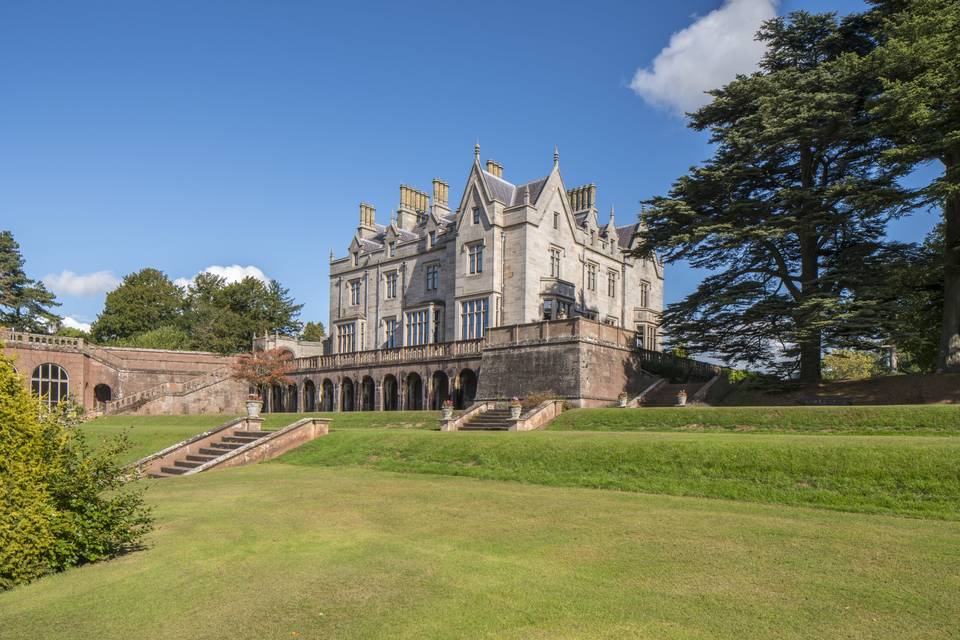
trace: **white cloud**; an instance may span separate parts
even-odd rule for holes
[[[637,71],[630,85],[633,90],[649,103],[679,115],[696,109],[710,102],[711,98],[705,91],[723,86],[740,74],[750,73],[755,70],[766,46],[754,39],[761,22],[775,17],[779,0],[726,0],[720,8],[698,18],[689,26],[673,34],[668,45],[660,51],[650,66]]]
[[[210,273],[224,278],[228,284],[240,281],[247,277],[253,277],[265,283],[269,282],[269,278],[258,267],[251,265],[246,266],[236,265],[223,266],[217,265],[212,265],[190,278],[178,278],[174,280],[174,283],[182,288],[190,287],[199,273]]]
[[[85,332],[89,332],[92,324],[80,321],[69,316],[64,316],[61,323],[63,327],[78,329]]]
[[[84,297],[90,297],[105,293],[115,288],[121,282],[109,271],[99,271],[87,274],[77,274],[67,269],[58,274],[50,274],[42,278],[42,282],[56,294]]]

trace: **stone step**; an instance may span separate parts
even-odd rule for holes
[[[210,447],[222,450],[224,452],[237,449],[244,445],[240,443],[232,443],[226,442],[220,441],[222,442],[211,443]]]
[[[269,431],[235,431],[232,435],[236,436],[247,437],[256,439],[264,437],[273,433]]]
[[[191,454],[186,456],[186,460],[196,462],[204,463],[216,459],[219,455],[201,455]]]
[[[222,438],[221,442],[226,443],[236,443],[242,445],[257,441],[260,438],[256,437],[240,436],[233,435],[235,436],[226,436]]]
[[[479,425],[468,423],[458,429],[462,431],[509,431],[509,425],[501,424],[491,424]]]
[[[161,472],[168,475],[180,475],[186,472],[188,469],[180,467],[161,467]]]
[[[212,460],[223,455],[229,450],[225,449],[219,449],[204,447],[198,450],[199,454],[210,457]]]
[[[196,462],[185,460],[174,460],[174,466],[186,469],[190,469],[198,467],[203,464],[200,462]]]

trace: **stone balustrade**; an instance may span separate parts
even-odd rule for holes
[[[347,367],[399,364],[468,356],[480,356],[483,346],[484,339],[470,340],[429,344],[388,349],[372,350],[298,358],[293,360],[293,370],[298,371],[325,370],[336,370]]]
[[[13,329],[4,328],[0,328],[0,341],[11,343],[30,345],[39,345],[82,349],[84,345],[84,339],[71,337],[14,331]]]

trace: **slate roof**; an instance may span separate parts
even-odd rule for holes
[[[512,205],[518,205],[523,203],[525,193],[529,193],[529,203],[535,203],[543,189],[548,177],[544,177],[538,180],[532,181],[516,187],[513,200]]]
[[[493,199],[509,205],[513,202],[514,195],[516,188],[514,185],[483,170],[481,170],[487,189]]]
[[[621,248],[629,248],[631,241],[637,230],[639,223],[633,223],[633,224],[617,228],[618,243]]]

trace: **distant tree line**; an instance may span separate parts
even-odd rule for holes
[[[118,287],[107,294],[103,310],[92,325],[89,334],[81,330],[62,326],[62,318],[53,311],[60,304],[43,283],[27,277],[20,248],[9,231],[1,231],[0,236],[0,325],[27,332],[59,334],[86,338],[101,344],[146,348],[203,350],[221,353],[249,352],[253,337],[268,332],[320,342],[326,336],[322,322],[300,322],[299,317],[303,305],[295,303],[288,290],[273,279],[267,283],[252,277],[230,283],[215,274],[202,273],[187,287],[178,286],[158,269],[146,268],[126,276]]]
[[[637,255],[660,251],[666,261],[686,260],[693,266],[713,271],[690,296],[664,309],[663,326],[672,343],[694,354],[707,354],[811,381],[822,378],[824,354],[839,350],[876,350],[882,345],[896,345],[906,369],[916,371],[960,371],[960,81],[960,4],[954,0],[873,0],[869,11],[844,17],[797,12],[765,22],[756,37],[768,46],[758,71],[711,92],[713,102],[688,115],[692,129],[709,132],[715,155],[676,181],[668,195],[651,199],[643,221],[647,230]],[[886,237],[887,222],[928,205],[942,209],[944,219],[923,245],[889,242]],[[906,188],[904,178],[924,163],[939,163],[944,172],[921,188]]]

